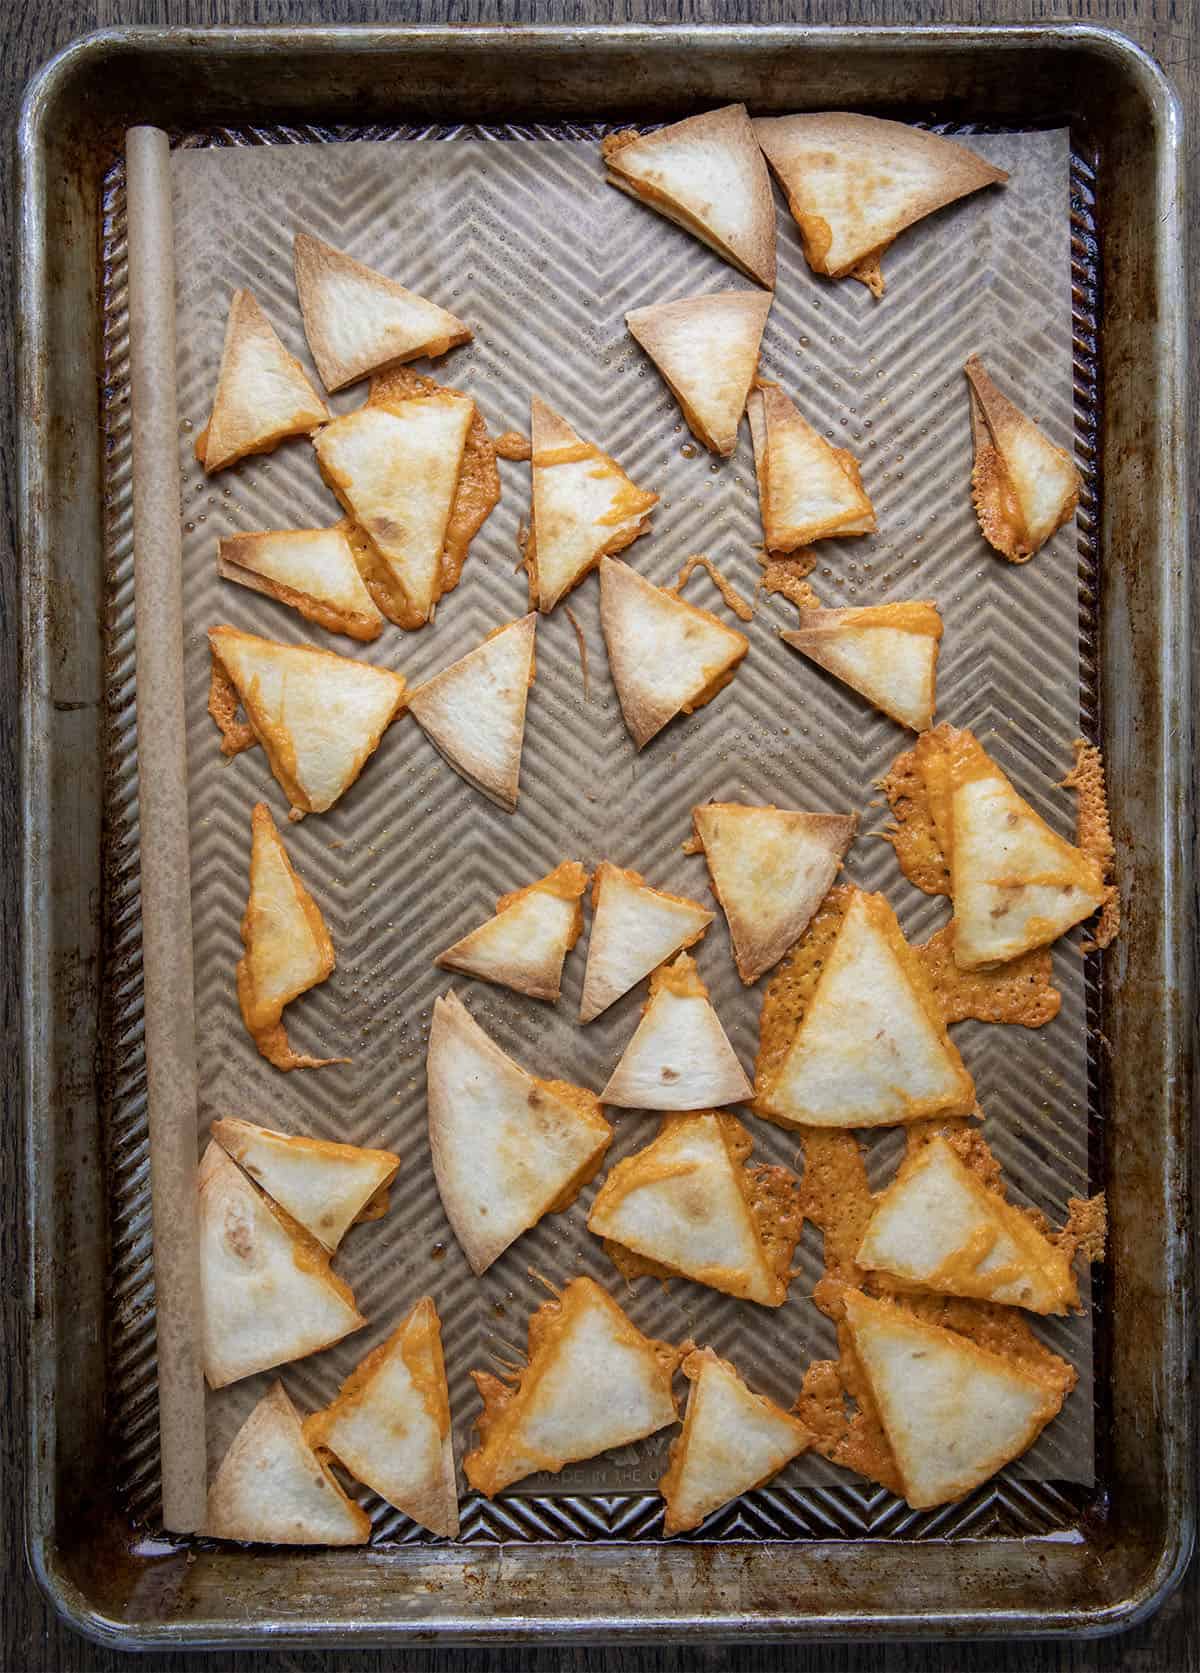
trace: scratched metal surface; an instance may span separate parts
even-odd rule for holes
[[[946,912],[903,882],[887,845],[869,837],[884,820],[872,784],[905,741],[897,728],[778,644],[787,607],[761,604],[747,661],[726,693],[634,756],[608,678],[591,579],[570,600],[588,641],[592,684],[585,700],[574,636],[562,610],[541,622],[518,814],[504,816],[453,775],[409,720],[396,723],[360,782],[332,812],[285,831],[294,861],[324,910],[340,960],[334,978],[288,1010],[290,1032],[301,1049],[353,1051],[353,1067],[280,1077],[257,1055],[238,1021],[233,986],[252,801],[285,807],[259,751],[224,765],[206,713],[205,627],[221,619],[292,642],[317,642],[400,669],[415,684],[524,608],[524,577],[513,573],[516,528],[528,505],[528,467],[503,464],[504,498],[474,546],[462,584],[421,635],[390,629],[367,650],[325,638],[279,606],[217,580],[211,559],[221,532],[332,521],[338,514],[305,441],[206,481],[189,454],[207,412],[230,288],[250,284],[291,349],[306,359],[290,271],[291,232],[302,225],[448,303],[477,333],[437,374],[475,394],[492,429],[527,428],[528,393],[540,393],[662,497],[651,532],[628,556],[659,582],[692,550],[706,550],[746,595],[753,591],[758,522],[748,435],[727,464],[694,450],[672,399],[622,328],[626,307],[743,281],[693,240],[601,183],[594,129],[372,131],[397,146],[328,144],[320,131],[224,131],[189,138],[176,160],[190,775],[194,790],[193,880],[203,1118],[234,1112],[293,1130],[393,1147],[405,1157],[386,1220],[354,1230],[337,1262],[371,1324],[339,1347],[285,1369],[284,1382],[303,1409],[319,1404],[420,1293],[433,1292],[442,1316],[460,1458],[478,1405],[466,1372],[523,1347],[525,1319],[543,1294],[530,1268],[557,1282],[586,1270],[610,1286],[645,1330],[711,1342],[766,1392],[790,1402],[808,1360],[832,1349],[832,1330],[808,1299],[820,1269],[818,1241],[807,1233],[787,1306],[771,1314],[686,1283],[625,1290],[584,1223],[594,1188],[518,1242],[480,1281],[470,1276],[441,1213],[424,1140],[423,1042],[433,997],[448,984],[430,957],[489,912],[493,898],[569,857],[634,865],[653,883],[705,898],[704,862],[680,854],[692,802],[711,796],[864,814],[848,875],[890,896],[910,937],[925,938]],[[1096,729],[1094,514],[1094,270],[1088,166],[1060,134],[979,134],[971,142],[1015,173],[1008,191],[958,205],[888,252],[886,301],[812,278],[780,208],[780,278],[762,358],[812,420],[857,453],[880,518],[877,537],[821,544],[814,584],[827,603],[935,596],[945,617],[938,714],[976,729],[1041,813],[1068,830],[1072,802],[1052,786],[1068,765],[1070,738]],[[158,1495],[148,1191],[141,1054],[132,610],[121,178],[112,176],[106,205],[109,614],[109,968],[113,973],[111,1414],[118,1484],[136,1518],[153,1526]],[[701,1539],[1043,1532],[1074,1520],[1094,1477],[1093,1312],[1038,1328],[1081,1369],[1081,1385],[1031,1454],[959,1505],[922,1514],[816,1458],[799,1459],[770,1486],[709,1519]],[[1098,1003],[1098,972],[1065,944],[1054,955],[1064,1011],[1039,1033],[966,1024],[955,1030],[1014,1194],[1057,1218],[1099,1178],[1099,1114],[1088,1024]],[[970,451],[960,362],[975,349],[1062,442],[1074,432],[1087,486],[1080,520],[1022,570],[992,559],[978,537],[966,492]],[[464,1496],[465,1541],[656,1538],[668,1435],[524,1485],[495,1504]],[[635,1024],[637,992],[585,1030],[574,1022],[587,940],[568,961],[563,1001],[555,1011],[482,984],[459,984],[476,1017],[529,1068],[599,1086]],[[759,991],[740,988],[720,920],[699,950],[700,967],[742,1061],[753,1066]],[[209,1398],[209,1445],[214,1461],[267,1381],[256,1377]],[[366,1494],[380,1542],[432,1538]],[[750,1117],[758,1159],[794,1162],[794,1139]],[[615,1114],[615,1160],[656,1130],[650,1117]],[[902,1142],[893,1131],[870,1141],[872,1181],[888,1178]]]

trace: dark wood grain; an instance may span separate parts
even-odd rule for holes
[[[0,0],[0,88],[6,137],[10,135],[22,87],[32,71],[68,39],[98,26],[119,23],[192,24],[214,23],[559,21],[940,23],[1044,20],[1074,16],[1120,28],[1151,52],[1170,73],[1185,102],[1191,163],[1196,161],[1200,89],[1200,7],[1187,0],[1078,0],[1051,6],[1037,0],[771,0]],[[122,1666],[215,1673],[229,1658],[202,1656],[122,1657],[93,1647],[60,1625],[27,1570],[22,1541],[23,1422],[20,1367],[24,1332],[21,1157],[17,1087],[11,1073],[19,1020],[16,949],[19,930],[17,732],[18,656],[16,518],[12,428],[0,434],[3,552],[0,556],[0,1040],[6,1045],[0,1155],[0,1672],[69,1673]],[[441,1673],[472,1668],[488,1673],[676,1673],[699,1666],[725,1667],[732,1673],[773,1673],[786,1667],[798,1673],[921,1673],[953,1669],[973,1673],[1125,1670],[1129,1673],[1187,1673],[1200,1667],[1200,1565],[1194,1564],[1188,1579],[1151,1622],[1117,1639],[1087,1644],[1020,1642],[955,1647],[859,1645],[713,1650],[582,1650],[566,1653],[406,1652],[405,1660]],[[398,1658],[370,1652],[342,1656],[282,1651],[238,1657],[238,1669],[381,1672]],[[0,351],[4,389],[12,390],[13,303],[10,273],[0,288]],[[11,249],[14,210],[9,147],[6,143],[0,222],[4,248]],[[1196,203],[1198,167],[1192,167],[1190,227],[1200,246]],[[1195,393],[1189,434],[1199,434]]]

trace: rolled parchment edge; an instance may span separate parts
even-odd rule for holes
[[[137,719],[142,929],[163,1519],[167,1530],[189,1534],[203,1525],[206,1497],[206,1444],[197,1186],[198,1110],[185,713],[173,217],[169,142],[163,131],[143,125],[126,134],[128,278],[132,417]]]

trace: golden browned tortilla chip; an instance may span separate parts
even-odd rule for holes
[[[562,969],[567,953],[574,947],[583,928],[582,898],[590,878],[580,863],[568,860],[537,881],[499,899],[495,915],[435,958],[436,965],[511,988],[532,997],[556,1003],[560,994]]]
[[[712,921],[714,915],[694,901],[651,888],[637,872],[622,869],[602,861],[594,874],[592,899],[593,915],[580,1010],[580,1022],[591,1021],[637,982],[677,952],[696,943]]]
[[[387,1211],[387,1187],[401,1161],[393,1152],[281,1133],[238,1118],[218,1118],[212,1125],[212,1136],[256,1183],[297,1222],[306,1228],[329,1253],[333,1255],[351,1224],[365,1212]]]
[[[198,438],[195,451],[206,472],[213,473],[246,456],[270,451],[287,436],[309,433],[331,416],[298,362],[284,347],[251,291],[236,290],[232,298],[211,417]]]
[[[219,541],[217,566],[222,578],[241,584],[296,609],[303,617],[328,630],[366,642],[379,636],[384,619],[371,597],[356,566],[349,541],[341,528],[334,527],[315,530],[282,530],[226,536]]]
[[[618,1107],[653,1110],[694,1110],[747,1101],[753,1096],[751,1086],[721,1024],[693,960],[682,952],[672,965],[663,965],[651,975],[650,993],[642,1019],[600,1096],[602,1103]]]
[[[801,609],[798,630],[780,632],[781,639],[862,695],[891,718],[919,733],[932,725],[938,652],[943,624],[936,604],[925,601],[906,601],[866,607]]]
[[[764,541],[768,552],[790,552],[825,537],[871,533],[876,527],[873,507],[862,486],[857,462],[848,451],[834,447],[802,417],[791,400],[774,384],[762,384],[751,391],[747,407],[754,449]]]
[[[964,368],[969,384],[974,451],[973,490],[975,508],[984,539],[1012,562],[1023,563],[1033,556],[1053,533],[1075,515],[1081,483],[1079,471],[1067,452],[1054,444],[996,386],[977,357],[970,358]]]
[[[736,449],[738,428],[758,366],[760,342],[773,298],[770,293],[732,289],[631,310],[625,317],[629,331],[654,362],[678,403],[692,432],[706,449],[728,458]]]
[[[422,356],[437,357],[472,337],[470,328],[448,311],[309,234],[300,233],[294,239],[294,273],[310,351],[326,389],[333,392],[386,365]]]

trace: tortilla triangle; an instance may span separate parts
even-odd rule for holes
[[[281,1070],[329,1065],[346,1059],[321,1059],[296,1054],[289,1045],[282,1017],[283,1008],[292,1000],[326,979],[335,967],[335,951],[319,909],[294,870],[266,804],[258,802],[252,811],[249,897],[241,925],[244,953],[237,966],[237,991],[243,1022],[262,1055]]]
[[[625,722],[639,750],[679,713],[689,714],[710,700],[729,680],[750,646],[747,637],[712,614],[657,586],[619,560],[605,557],[600,562],[601,623],[613,678]]]
[[[1099,861],[1059,836],[1036,814],[970,732],[941,726],[917,742],[917,766],[928,786],[942,786],[938,832],[950,871],[955,924],[954,951],[956,964],[965,969],[993,966],[1049,943],[1095,911],[1108,895]]]
[[[525,554],[530,577],[531,601],[543,614],[548,612],[604,557],[623,550],[649,528],[649,515],[659,496],[637,487],[615,461],[584,439],[536,396],[531,403],[531,460],[532,494],[531,531]]]
[[[597,1169],[613,1134],[593,1093],[567,1083],[539,1080],[522,1069],[487,1036],[452,992],[435,1001],[427,1057],[429,1134],[435,1175],[445,1212],[475,1274],[480,1275],[513,1241],[548,1213],[565,1207]]]
[[[366,1357],[344,1383],[330,1406],[308,1418],[303,1430],[310,1445],[328,1450],[360,1481],[410,1518],[437,1534],[454,1539],[460,1531],[448,1392],[442,1351],[439,1315],[430,1296],[419,1299],[390,1337]]]
[[[366,641],[378,637],[384,621],[356,568],[350,543],[342,529],[334,527],[316,530],[283,530],[227,536],[219,541],[218,570],[222,577],[250,588],[287,605],[326,630]]]
[[[294,263],[297,290],[310,351],[326,389],[332,393],[389,363],[409,361],[419,356],[437,357],[472,337],[471,329],[449,312],[313,236],[301,233],[294,239]]]
[[[606,1292],[590,1278],[580,1276],[536,1311],[529,1324],[529,1362],[511,1387],[489,1373],[472,1372],[485,1406],[478,1423],[481,1444],[464,1458],[464,1471],[471,1486],[489,1497],[536,1471],[559,1471],[566,1465],[636,1441],[678,1420],[671,1383],[681,1352],[669,1345],[643,1336]]]
[[[336,1546],[359,1545],[369,1540],[372,1527],[366,1514],[351,1500],[305,1440],[300,1417],[278,1380],[253,1409],[231,1444],[210,1487],[202,1533],[208,1537],[250,1542]]]
[[[689,428],[704,447],[727,458],[736,450],[738,428],[758,366],[760,342],[773,298],[770,293],[732,289],[632,310],[625,317],[629,331],[654,362],[680,406]]]
[[[667,1275],[680,1276],[766,1307],[779,1307],[786,1301],[791,1257],[800,1231],[799,1216],[793,1217],[794,1236],[769,1245],[752,1204],[752,1177],[742,1164],[752,1145],[748,1133],[732,1116],[703,1112],[666,1115],[656,1139],[645,1149],[615,1164],[596,1197],[586,1223],[591,1231]]]
[[[942,630],[941,615],[933,602],[913,601],[855,608],[801,609],[799,629],[780,633],[783,640],[855,690],[890,717],[920,733],[931,725],[935,704],[936,667]]]
[[[847,450],[835,448],[802,417],[791,400],[776,386],[764,383],[750,392],[747,408],[753,442],[765,548],[772,552],[788,552],[816,540],[837,535],[858,535],[875,531],[873,505],[863,489],[857,462]]]
[[[832,278],[854,276],[880,297],[885,289],[878,259],[901,231],[936,210],[983,187],[1005,182],[1009,176],[960,144],[901,123],[842,111],[757,119],[753,129],[773,172],[782,186],[801,235],[806,260],[813,271]]]
[[[374,400],[326,425],[313,440],[323,478],[366,537],[374,553],[406,599],[412,617],[402,624],[415,627],[427,622],[441,590],[442,556],[459,483],[467,440],[475,414],[474,400],[460,392],[435,386],[430,391],[404,399]]]
[[[257,1184],[332,1255],[350,1226],[359,1218],[375,1217],[387,1210],[387,1186],[399,1167],[400,1157],[387,1151],[281,1133],[238,1118],[218,1118],[212,1125],[212,1136]]]
[[[199,1168],[200,1265],[205,1375],[211,1387],[216,1388],[326,1348],[365,1324],[348,1286],[330,1271],[327,1256],[315,1241],[275,1212],[217,1143],[209,1143]]]
[[[937,1135],[904,1162],[891,1186],[878,1199],[855,1260],[863,1269],[883,1271],[907,1284],[942,1293],[1022,1307],[1041,1314],[1063,1314],[1080,1301],[1069,1258],[1037,1229],[1028,1216],[983,1184],[943,1138]]]
[[[856,1356],[863,1369],[898,1468],[907,1502],[917,1510],[959,1499],[1029,1447],[1048,1422],[1061,1410],[1063,1387],[1041,1379],[952,1331],[923,1322],[891,1303],[876,1301],[852,1290],[845,1293],[845,1314]]]
[[[693,809],[693,824],[704,851],[715,894],[726,914],[740,978],[748,986],[776,963],[804,931],[831,886],[857,828],[857,815],[832,815],[726,803],[710,803]]]
[[[465,779],[500,807],[513,811],[517,804],[528,691],[535,675],[536,615],[532,613],[491,633],[479,646],[414,690],[407,708],[444,758]]]
[[[974,1085],[947,1033],[941,1014],[885,897],[851,889],[849,903],[793,1041],[771,1083],[760,1089],[758,1109],[784,1126],[850,1128],[898,1124],[943,1115],[965,1115],[974,1109]]]
[[[970,358],[964,368],[969,384],[974,452],[973,497],[980,528],[986,540],[1012,562],[1027,562],[1055,531],[1075,515],[1082,479],[1069,453],[1057,446],[998,389],[977,357]]]
[[[436,965],[502,985],[529,996],[554,1003],[560,998],[562,965],[582,932],[583,918],[581,899],[590,878],[579,862],[564,862],[545,877],[498,900],[496,915],[436,957]]]
[[[708,1347],[690,1352],[680,1367],[691,1383],[682,1432],[671,1444],[669,1467],[658,1485],[666,1503],[664,1533],[668,1536],[698,1527],[709,1514],[741,1495],[763,1485],[810,1445],[813,1437],[805,1425],[764,1396],[753,1394],[732,1366]]]
[[[196,442],[195,454],[208,474],[220,470],[246,456],[270,451],[285,437],[309,432],[329,419],[329,412],[309,381],[299,361],[287,352],[251,291],[240,288],[232,297],[211,417]]]
[[[649,1001],[636,1031],[600,1095],[601,1103],[618,1107],[653,1110],[693,1110],[749,1101],[753,1091],[714,1009],[692,958],[682,952],[671,966],[661,966],[651,976]]]
[[[733,104],[676,122],[643,136],[631,130],[608,136],[601,145],[609,183],[643,201],[697,237],[758,283],[772,290],[776,279],[775,214],[767,169],[744,104]]]
[[[297,812],[324,812],[354,783],[403,701],[406,685],[401,675],[323,650],[285,645],[221,625],[208,631],[214,669],[208,709],[225,736],[222,753],[234,753],[256,741],[263,746],[274,774]],[[250,734],[239,727],[234,715],[240,703]]]
[[[594,875],[592,899],[593,915],[580,1009],[580,1022],[591,1021],[637,982],[676,953],[700,940],[714,915],[694,901],[650,888],[636,871],[621,869],[606,861],[599,865]]]

